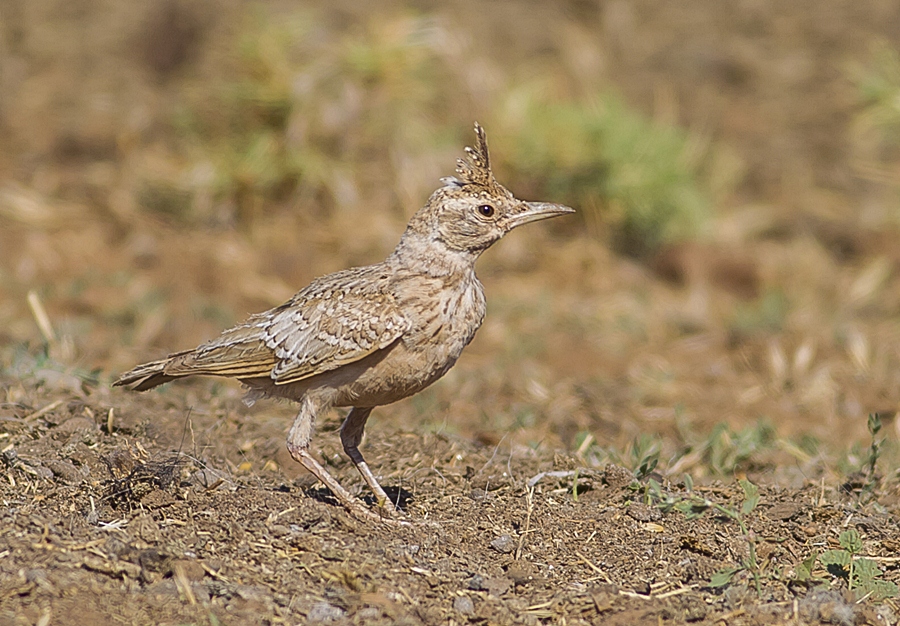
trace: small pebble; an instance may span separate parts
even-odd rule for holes
[[[513,585],[513,581],[509,578],[505,577],[498,577],[496,578],[488,578],[485,582],[488,593],[494,596],[501,596],[507,592]]]
[[[126,448],[116,448],[107,455],[106,462],[112,473],[115,478],[122,478],[129,475],[134,468],[135,460],[130,451]]]
[[[0,454],[0,459],[9,467],[14,467],[18,461],[18,456],[17,452],[15,448],[11,446],[4,450]]]
[[[534,580],[535,569],[533,565],[527,562],[521,561],[514,561],[507,567],[507,575],[515,585],[524,585]]]
[[[280,524],[275,524],[270,527],[270,530],[273,536],[280,537],[291,534],[291,529],[287,526]]]
[[[516,548],[516,541],[508,534],[503,534],[491,541],[490,546],[498,552],[505,554],[511,553]]]
[[[312,606],[307,615],[307,621],[311,623],[314,622],[331,622],[341,620],[345,614],[345,610],[326,602],[318,602]]]
[[[462,615],[470,615],[474,613],[474,604],[471,598],[467,596],[457,596],[453,602],[453,607],[455,611]]]
[[[485,577],[479,574],[477,574],[470,579],[468,586],[469,589],[475,591],[485,591],[494,596],[500,596],[507,592],[513,583],[509,578],[503,577],[496,578],[492,577]]]
[[[801,512],[803,507],[800,504],[792,502],[782,502],[774,505],[764,512],[769,519],[780,521],[786,521],[795,517]]]
[[[357,611],[354,617],[361,622],[364,622],[368,620],[373,620],[381,618],[383,612],[380,608],[374,607],[363,607]]]

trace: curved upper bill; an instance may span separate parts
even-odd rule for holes
[[[550,203],[536,202],[522,202],[524,209],[509,217],[507,224],[510,229],[532,222],[557,216],[566,214],[575,213],[574,209],[564,205]]]

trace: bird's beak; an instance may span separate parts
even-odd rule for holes
[[[522,202],[523,210],[509,217],[506,226],[510,229],[532,222],[566,214],[575,213],[575,210],[567,206],[557,204],[537,202]]]

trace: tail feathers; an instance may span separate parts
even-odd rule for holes
[[[194,375],[207,375],[229,377],[243,379],[269,376],[274,366],[274,354],[269,350],[259,350],[249,353],[242,345],[227,345],[210,347],[202,346],[195,350],[190,350],[173,354],[164,359],[140,365],[121,375],[112,386],[127,386],[136,391],[144,391],[176,379]]]
[[[165,371],[167,365],[171,363],[172,357],[140,365],[129,371],[120,375],[120,376],[113,384],[113,386],[127,386],[136,391],[143,391],[182,377],[182,376],[167,374]]]

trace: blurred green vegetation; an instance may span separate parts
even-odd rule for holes
[[[213,99],[194,99],[180,114],[179,123],[195,159],[213,164],[213,195],[231,206],[239,222],[250,222],[261,213],[263,204],[292,197],[314,203],[324,210],[343,209],[360,204],[365,187],[382,181],[390,189],[407,160],[402,155],[414,155],[441,143],[441,127],[435,120],[446,118],[450,105],[446,65],[438,62],[436,32],[428,19],[402,14],[389,19],[371,18],[366,29],[346,35],[322,29],[314,12],[298,11],[281,20],[258,9],[242,28],[233,61],[233,74],[223,77]]]
[[[556,101],[546,96],[547,91],[531,88],[512,96],[521,112],[516,122],[515,149],[509,160],[524,176],[538,182],[542,194],[586,211],[586,218],[604,223],[613,235],[613,242],[620,251],[639,256],[654,251],[665,243],[696,238],[709,228],[712,215],[712,201],[701,181],[700,169],[702,153],[692,150],[688,133],[681,129],[652,121],[629,107],[613,92],[598,93],[590,102]]]
[[[900,52],[884,43],[874,46],[871,63],[861,71],[857,72],[857,85],[863,105],[861,119],[864,124],[878,130],[883,141],[895,147],[900,147]]]
[[[866,157],[854,164],[858,174],[864,179],[886,186],[893,195],[893,201],[888,201],[885,217],[889,223],[900,224],[900,152],[900,51],[885,42],[873,44],[870,62],[853,72],[851,77],[855,80],[861,107],[856,117],[856,140]]]
[[[470,138],[472,120],[482,121],[495,147],[495,159],[528,193],[577,206],[592,233],[607,237],[623,251],[640,256],[672,241],[697,237],[708,229],[712,214],[711,194],[701,172],[709,151],[682,129],[650,120],[607,90],[581,98],[559,96],[565,89],[553,89],[553,70],[536,68],[525,84],[514,79],[483,80],[484,66],[459,63],[460,40],[444,23],[408,11],[373,17],[353,31],[323,28],[315,11],[300,10],[278,17],[257,8],[240,28],[229,70],[212,93],[190,95],[174,119],[191,167],[195,201],[185,204],[182,190],[148,188],[141,203],[155,212],[201,220],[224,212],[237,223],[253,223],[271,203],[286,202],[323,215],[360,206],[405,215],[410,204],[422,202]],[[374,187],[389,195],[380,208],[367,201]]]
[[[735,431],[725,424],[718,424],[712,430],[703,446],[704,461],[715,475],[729,475],[742,468],[753,459],[755,455],[763,451],[774,447],[777,440],[773,426],[767,420],[760,420],[753,426],[749,426]]]
[[[790,307],[790,303],[786,294],[780,289],[768,290],[755,300],[739,304],[735,310],[729,329],[734,341],[758,335],[764,335],[782,332]]]

